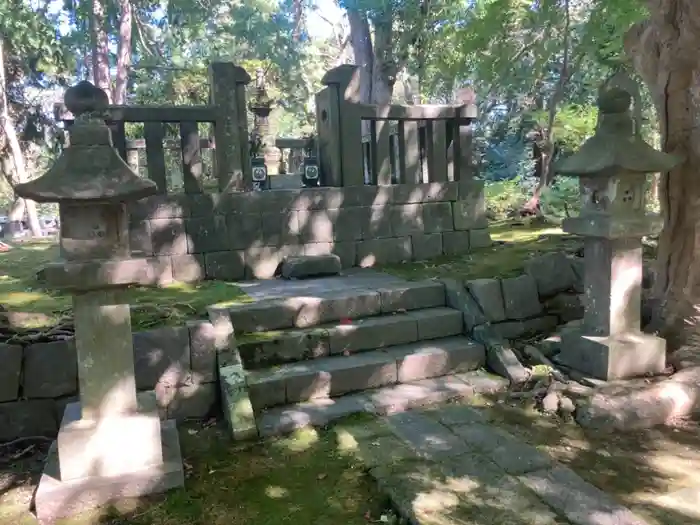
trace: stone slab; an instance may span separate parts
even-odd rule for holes
[[[68,516],[115,501],[140,497],[150,494],[165,492],[184,485],[184,475],[177,429],[173,421],[165,421],[161,427],[161,436],[163,447],[164,463],[157,468],[148,468],[126,475],[110,477],[94,477],[71,481],[62,481],[59,474],[57,449],[55,442],[50,448],[43,473],[34,497],[35,512],[38,520],[44,523],[50,523],[59,518]]]
[[[562,333],[562,352],[557,356],[559,362],[577,371],[602,380],[624,379],[661,374],[666,367],[666,341],[653,335],[641,333],[631,333],[613,337],[604,337],[589,335],[583,327],[579,330],[568,330]]]
[[[398,370],[398,382],[403,383],[450,374],[471,371],[483,366],[485,357],[485,351],[484,347],[468,338],[459,336],[420,342],[389,349],[385,352],[396,362]]]
[[[34,436],[55,436],[58,430],[58,423],[59,419],[55,410],[56,404],[53,400],[45,399],[36,399],[34,400],[23,400],[0,403],[0,442],[9,441],[19,437]]]
[[[190,367],[190,339],[188,327],[165,327],[133,333],[134,359],[134,367],[137,388],[142,390],[154,388],[158,383],[176,385],[183,381],[189,375]]]
[[[295,307],[296,313],[293,326],[299,328],[305,328],[325,323],[347,319],[356,319],[380,314],[381,310],[380,292],[365,290],[347,290],[320,297],[298,297],[289,299],[285,302]]]
[[[443,283],[430,280],[425,281],[391,285],[391,286],[379,289],[382,313],[391,313],[406,310],[413,310],[436,307],[445,305],[445,293]]]
[[[454,279],[446,278],[439,280],[444,284],[446,293],[446,306],[459,310],[463,313],[464,327],[468,334],[475,326],[489,322],[481,309],[479,305],[471,294],[462,283]]]
[[[23,350],[21,346],[9,344],[0,343],[0,362],[2,365],[0,368],[0,402],[12,401],[18,398],[22,368]]]
[[[217,370],[217,358],[218,354],[229,350],[232,342],[233,328],[226,323],[214,323],[207,321],[194,321],[188,323],[191,370],[195,380],[202,382],[212,382],[216,380]]]
[[[489,369],[506,378],[514,385],[523,384],[530,378],[530,372],[521,364],[514,351],[508,344],[503,343],[494,342],[486,345],[486,359]]]
[[[219,384],[225,421],[234,440],[243,440],[257,437],[258,434],[253,407],[249,396],[245,378],[245,371],[241,365],[232,365],[219,368]]]
[[[387,416],[387,422],[392,429],[394,433],[410,445],[420,457],[433,460],[442,460],[470,452],[466,443],[447,428],[431,418],[417,412],[403,412]]]
[[[460,311],[450,308],[431,308],[433,309],[413,311],[409,315],[417,321],[418,340],[426,340],[463,334],[463,316]]]
[[[364,396],[360,394],[346,396],[336,399],[317,399],[310,402],[294,405],[269,409],[262,413],[257,420],[260,437],[268,437],[290,433],[298,429],[311,426],[316,427],[324,427],[334,420],[342,418],[354,413],[363,412],[366,408],[367,402]]]
[[[529,275],[522,275],[520,276],[501,280],[502,291],[505,308],[505,317],[508,319],[521,320],[540,315],[542,311],[542,307],[539,298],[536,281]]]
[[[500,281],[496,279],[477,279],[466,282],[466,288],[479,306],[483,314],[488,322],[495,322],[504,321],[506,317],[504,301]]]
[[[72,394],[77,391],[78,382],[77,359],[74,341],[71,340],[42,343],[35,343],[24,348],[23,379],[23,395],[28,398],[53,398]]]
[[[382,388],[365,393],[372,407],[372,411],[378,414],[387,415],[403,412],[407,410],[428,406],[456,399],[470,398],[475,392],[473,387],[458,379],[454,376],[444,376],[436,378],[426,379]]]
[[[573,288],[576,281],[576,275],[572,267],[570,259],[562,252],[554,252],[535,257],[526,262],[525,266],[525,270],[535,281],[540,298],[546,298]]]
[[[532,472],[519,478],[522,483],[537,494],[542,500],[559,513],[566,517],[574,525],[649,525],[649,523],[636,515],[602,491],[586,482],[574,472],[566,467],[559,466],[554,468]]]
[[[455,375],[454,377],[464,382],[475,390],[475,392],[482,394],[493,394],[505,391],[509,388],[509,381],[502,377],[489,373],[482,369]]]
[[[419,339],[417,322],[415,318],[409,314],[397,314],[392,316],[374,317],[356,320],[337,325],[329,329],[330,353],[335,355],[375,349],[414,342]],[[437,315],[433,317],[434,319],[438,319]],[[427,313],[433,310],[426,310]]]
[[[308,255],[292,257],[288,257],[283,260],[281,268],[281,276],[285,279],[303,279],[326,276],[337,275],[341,272],[341,261],[339,256],[332,254],[326,254],[324,255]]]

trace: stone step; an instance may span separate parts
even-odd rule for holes
[[[436,307],[445,305],[445,289],[442,283],[429,280],[425,281],[399,283],[385,286],[376,290],[362,289],[353,289],[303,296],[270,298],[256,302],[231,306],[213,306],[209,308],[209,315],[213,322],[223,314],[229,316],[236,334],[280,330],[292,328],[306,328],[348,319],[356,319],[390,313]]]
[[[464,336],[456,336],[393,346],[385,349],[348,355],[335,356],[259,370],[246,371],[246,383],[253,410],[257,413],[264,409],[275,406],[303,402],[321,398],[333,398],[354,392],[474,370],[485,365],[486,352],[483,346]]]
[[[476,370],[470,372],[427,379],[350,394],[336,398],[323,398],[269,409],[256,416],[257,433],[261,437],[267,437],[286,434],[307,426],[324,427],[336,420],[356,413],[367,412],[379,415],[390,415],[417,408],[425,407],[460,399],[467,399],[475,395],[491,394],[507,390],[508,381],[498,376],[492,375],[482,370]]]
[[[463,334],[463,316],[459,310],[442,307],[437,307],[347,321],[343,323],[334,323],[306,329],[294,329],[286,331],[275,331],[244,335],[236,339],[245,370],[251,370],[312,359],[378,349],[420,341]]]

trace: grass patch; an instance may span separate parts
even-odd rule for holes
[[[251,301],[247,295],[233,283],[218,281],[205,281],[191,284],[177,283],[160,288],[133,287],[124,291],[125,301],[131,304],[133,330],[139,330],[162,326],[182,325],[185,320],[206,317],[206,307],[216,304],[232,304]],[[45,314],[49,317],[45,323],[51,326],[72,315],[71,295],[43,288],[35,281],[35,274],[45,264],[59,260],[59,249],[57,245],[43,242],[16,245],[11,251],[0,253],[0,305],[11,311]]]
[[[126,504],[104,511],[98,516],[93,514],[62,521],[56,525],[93,525],[97,523],[115,525],[251,525],[307,524],[322,525],[367,525],[366,514],[376,520],[384,507],[385,498],[381,496],[361,465],[351,455],[342,451],[336,433],[332,431],[301,430],[289,437],[255,444],[235,445],[220,427],[200,428],[181,425],[181,442],[187,476],[185,488],[144,500],[135,508]],[[8,517],[6,522],[0,511],[0,524],[31,524],[28,515]]]
[[[468,254],[457,256],[446,256],[428,261],[414,262],[384,266],[382,270],[409,280],[417,280],[441,277],[449,277],[464,281],[472,279],[498,277],[503,278],[516,276],[522,273],[525,262],[533,257],[547,252],[569,250],[581,243],[576,237],[565,234],[559,227],[536,220],[510,220],[490,224],[490,232],[495,244],[489,248],[477,249]]]

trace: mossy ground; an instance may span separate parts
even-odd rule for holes
[[[572,250],[580,244],[580,240],[563,232],[559,226],[535,219],[496,222],[490,225],[490,232],[494,245],[487,248],[475,249],[471,253],[460,256],[446,256],[428,261],[407,263],[385,266],[382,270],[409,280],[416,280],[439,277],[449,277],[461,280],[484,278],[517,276],[522,273],[525,262],[529,259],[540,254],[556,251]]]
[[[49,317],[40,322],[52,325],[71,315],[71,295],[43,288],[35,281],[35,274],[45,264],[56,261],[59,255],[59,249],[55,244],[44,242],[33,242],[15,245],[11,251],[0,253],[0,305],[13,312],[42,313]],[[207,307],[213,304],[243,302],[250,300],[235,283],[219,281],[205,281],[197,284],[178,283],[161,288],[130,288],[124,292],[126,301],[132,305],[132,326],[134,330],[146,329],[158,326],[182,325],[185,320],[205,317]]]
[[[112,508],[61,521],[56,525],[94,525],[98,524],[125,525],[277,525],[281,524],[350,525],[364,525],[378,519],[385,508],[385,500],[352,452],[341,447],[340,436],[331,430],[324,431],[302,430],[289,437],[260,443],[235,445],[218,425],[206,427],[191,424],[181,427],[181,441],[187,478],[185,488]],[[0,463],[0,525],[28,525],[35,522],[26,509],[32,483],[28,479],[23,489],[3,490],[2,465]],[[18,469],[26,474],[26,465],[18,465]],[[351,420],[345,424],[358,424]]]

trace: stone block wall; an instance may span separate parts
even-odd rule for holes
[[[216,363],[217,343],[212,324],[207,321],[192,321],[186,326],[160,328],[133,333],[136,382],[138,391],[155,391],[162,416],[180,420],[191,417],[204,417],[213,412],[218,396]],[[73,338],[32,344],[23,346],[0,343],[0,442],[26,436],[40,435],[55,436],[66,404],[77,400],[78,386],[76,353]]]
[[[490,245],[481,180],[466,181],[407,185],[332,187],[221,194],[164,195],[139,201],[130,210],[132,251],[134,255],[150,257],[161,273],[161,282],[209,279],[236,280],[247,278],[268,278],[273,276],[285,256],[336,253],[345,267],[363,266],[429,259],[437,256],[466,253],[472,249]]]
[[[483,341],[491,337],[512,340],[553,331],[557,326],[583,317],[583,259],[567,257],[564,253],[557,252],[536,257],[527,262],[524,275],[504,279],[492,278],[471,280],[464,283],[446,279],[448,304],[463,311],[466,332]]]

